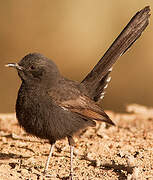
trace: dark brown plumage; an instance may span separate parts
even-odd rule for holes
[[[46,172],[55,142],[60,139],[67,137],[71,148],[71,179],[72,177],[72,164],[73,148],[74,144],[73,135],[80,130],[90,126],[95,126],[95,121],[100,121],[115,125],[104,111],[94,102],[97,101],[104,96],[104,91],[109,80],[110,69],[117,59],[120,56],[130,47],[141,34],[148,24],[149,12],[149,7],[146,7],[135,15],[109,49],[95,67],[81,83],[69,80],[63,77],[54,63],[49,59],[38,53],[33,53],[26,56],[18,63],[11,63],[6,66],[17,68],[18,74],[22,81],[21,87],[20,87],[16,104],[16,113],[19,123],[25,130],[27,132],[40,138],[48,139],[51,145],[50,153],[46,164],[45,171]]]
[[[57,140],[71,136],[79,130],[84,128],[88,126],[94,126],[95,124],[94,120],[104,121],[113,124],[113,123],[102,109],[92,100],[88,97],[86,92],[82,85],[73,81],[71,81],[63,77],[59,72],[56,66],[53,62],[42,55],[37,53],[33,53],[24,57],[18,64],[23,70],[18,70],[18,74],[22,80],[22,84],[19,91],[16,106],[16,114],[20,125],[29,133],[41,138],[48,139],[52,145]]]

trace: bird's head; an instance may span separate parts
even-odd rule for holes
[[[58,69],[54,62],[42,55],[38,53],[32,53],[27,55],[18,63],[10,63],[5,66],[10,67],[11,67],[15,68],[18,72],[19,77],[20,77],[23,82],[33,84],[31,83],[39,84],[41,84],[40,83],[45,85],[47,83],[54,83],[60,76],[59,70]]]

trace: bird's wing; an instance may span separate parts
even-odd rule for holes
[[[72,112],[74,112],[80,115],[85,118],[94,120],[101,121],[114,125],[115,125],[109,117],[99,106],[95,104],[95,102],[90,99],[86,96],[83,96],[81,95],[75,99],[72,99],[61,102],[59,105],[60,106]]]
[[[84,91],[82,91],[76,82],[65,79],[64,79],[57,85],[59,86],[53,88],[49,91],[49,95],[54,103],[55,103],[62,108],[71,112],[76,113],[82,117],[84,119],[88,120],[92,120],[103,121],[108,123],[114,125],[114,124],[107,114],[97,105],[95,101],[91,99],[86,95],[85,96]]]

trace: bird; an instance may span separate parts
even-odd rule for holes
[[[50,147],[49,155],[46,162],[44,170],[44,175],[47,173],[50,160],[56,141],[67,137],[70,148],[70,179],[73,179],[73,154],[75,142],[73,138],[76,133],[90,126],[93,127],[96,125],[96,121],[104,122],[114,126],[115,124],[99,105],[96,102],[103,99],[105,91],[110,80],[110,75],[113,65],[120,56],[124,54],[129,47],[138,39],[149,23],[148,19],[150,10],[149,5],[136,14],[127,25],[113,43],[89,74],[80,83],[66,78],[62,75],[54,62],[50,59],[39,53],[29,53],[17,63],[9,63],[5,66],[15,68],[21,80],[21,85],[19,89],[16,104],[16,115],[20,126],[23,127],[26,132],[37,137],[44,139],[48,139],[51,146]]]

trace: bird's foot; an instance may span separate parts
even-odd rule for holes
[[[50,174],[46,171],[44,169],[43,176],[43,180],[46,178],[46,179],[49,178],[55,178],[55,176],[51,174]]]
[[[73,176],[72,173],[70,173],[69,178],[69,180],[73,180]]]

